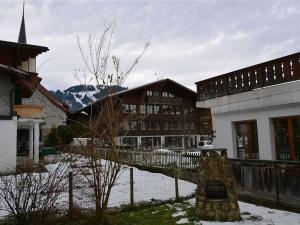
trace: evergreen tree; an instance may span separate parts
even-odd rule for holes
[[[50,133],[47,135],[45,143],[45,147],[59,147],[61,144],[61,139],[59,135],[58,130],[57,128],[53,126],[51,129]]]

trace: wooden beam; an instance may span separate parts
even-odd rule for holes
[[[248,157],[249,159],[253,159],[253,145],[254,147],[253,142],[253,123],[251,122],[247,122],[247,131],[248,143],[248,147],[247,151],[248,153]]]
[[[294,135],[293,122],[292,118],[288,118],[288,140],[290,148],[290,160],[295,160],[295,150],[294,139]]]

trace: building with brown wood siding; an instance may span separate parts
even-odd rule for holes
[[[200,140],[201,135],[211,134],[211,123],[210,110],[204,109],[196,109],[196,93],[180,84],[170,79],[163,79],[121,92],[117,93],[123,107],[123,116],[122,131],[117,139],[118,144],[127,145],[135,149],[139,149],[150,150],[162,148],[175,149],[179,149],[197,146]],[[74,113],[73,118],[83,113],[89,114],[89,106]]]

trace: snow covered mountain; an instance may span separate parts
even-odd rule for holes
[[[50,91],[50,92],[57,97],[69,105],[72,112],[74,112],[78,110],[83,107],[84,107],[97,100],[107,95],[109,90],[105,87],[101,87],[97,88],[95,86],[91,85],[76,85],[71,87],[70,87],[65,90],[61,91],[62,90]],[[127,88],[120,86],[115,86],[117,92],[125,90],[127,90]]]

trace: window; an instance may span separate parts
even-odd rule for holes
[[[178,137],[174,136],[175,137],[165,137],[165,147],[168,148],[175,148],[182,147],[182,137]]]
[[[137,149],[138,148],[137,143],[137,138],[133,137],[125,137],[124,139],[123,137],[122,143],[123,145],[128,146],[134,149]]]
[[[153,94],[155,96],[159,96],[161,94],[157,91],[154,91]]]
[[[151,129],[158,130],[160,129],[159,125],[159,121],[151,121]]]
[[[165,97],[174,98],[175,97],[173,93],[171,93],[164,91],[166,92],[162,92],[162,96]]]
[[[191,126],[190,129],[195,129],[195,122],[191,122]]]
[[[130,108],[129,104],[124,104],[123,107],[123,112],[125,113],[129,113],[130,112]]]
[[[130,105],[130,110],[132,113],[136,113],[137,112],[136,108],[136,105]]]
[[[136,130],[137,128],[137,122],[135,121],[130,121],[129,125],[131,130]]]
[[[141,130],[146,130],[146,121],[142,121],[141,124]]]
[[[129,130],[129,121],[126,120],[122,122],[122,129],[125,130]]]
[[[140,105],[140,113],[141,113],[145,114],[146,112],[146,106],[144,105]]]
[[[20,86],[16,86],[14,92],[14,103],[15,105],[19,105],[22,104],[22,87]]]
[[[169,122],[167,121],[165,122],[164,123],[164,130],[169,130],[170,129]]]
[[[153,96],[153,91],[149,90],[147,90],[147,96]]]
[[[176,112],[176,108],[173,106],[169,106],[169,113],[171,114],[175,114]]]
[[[126,113],[136,113],[136,105],[132,104],[126,104],[124,105],[123,106],[123,112]]]
[[[153,114],[153,105],[147,105],[147,113],[152,114]]]
[[[276,159],[279,160],[300,160],[300,117],[289,117],[287,118],[279,118],[273,119],[275,135],[275,141]]]
[[[175,112],[176,114],[180,114],[180,107],[178,106],[175,107]]]
[[[153,108],[154,114],[158,114],[160,110],[160,106],[158,105],[154,105]]]
[[[169,113],[169,107],[167,105],[163,105],[162,108],[162,113],[167,114]]]
[[[259,158],[258,139],[257,130],[257,126],[256,121],[244,121],[240,122],[236,122],[235,124],[236,128],[237,150],[237,157],[239,158],[252,159],[257,159]]]
[[[166,92],[162,92],[162,96],[164,97],[168,97],[168,93]]]
[[[178,130],[179,128],[178,124],[179,126],[179,121],[173,121],[173,128],[174,130]]]
[[[185,124],[185,129],[195,129],[195,122],[191,121],[189,121],[185,122],[184,126]]]
[[[173,98],[174,98],[174,94],[170,93],[169,92],[168,97]]]
[[[194,108],[190,106],[186,106],[188,107],[184,107],[184,114],[193,114],[194,112]]]
[[[148,120],[142,122],[144,122],[144,130],[148,130],[151,129],[151,121],[146,121]]]

